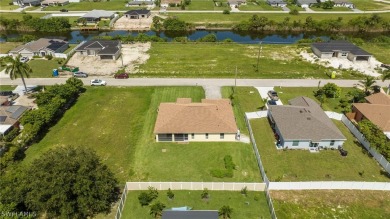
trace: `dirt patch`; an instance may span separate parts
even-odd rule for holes
[[[115,29],[124,30],[150,30],[151,25],[153,20],[153,17],[156,15],[152,15],[148,17],[150,18],[134,19],[130,19],[123,16],[116,21],[113,28]]]
[[[370,61],[358,61],[352,62],[347,59],[344,59],[333,57],[329,59],[320,59],[315,55],[312,53],[308,53],[307,51],[303,51],[299,53],[303,59],[311,63],[315,63],[326,67],[332,67],[338,69],[350,69],[355,70],[364,74],[376,77],[380,76],[381,74],[376,70],[382,63],[378,61],[373,57],[371,57]]]
[[[71,66],[79,67],[79,71],[85,72],[92,76],[105,76],[112,75],[122,68],[123,65],[127,73],[131,73],[137,68],[139,64],[145,63],[149,58],[149,54],[145,53],[151,48],[151,43],[135,43],[133,44],[122,44],[122,57],[120,57],[116,60],[102,60],[97,56],[87,56],[76,54],[71,58],[67,64]]]

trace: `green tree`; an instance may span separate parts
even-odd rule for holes
[[[204,188],[201,194],[201,199],[208,199],[209,197],[209,192],[207,188]]]
[[[154,199],[151,199],[151,198],[147,192],[141,192],[138,196],[139,204],[140,202],[141,206],[146,206],[150,204],[150,202]]]
[[[342,110],[344,114],[345,113],[350,111],[350,104],[347,98],[341,98],[339,101],[339,106]]]
[[[25,94],[27,91],[27,87],[25,81],[25,77],[29,78],[29,77],[32,72],[32,70],[28,64],[20,61],[21,55],[19,55],[14,59],[5,59],[3,60],[7,62],[6,65],[5,73],[10,75],[11,80],[14,80],[18,78],[19,76],[22,80],[23,84],[25,88]]]
[[[358,86],[362,88],[363,89],[365,94],[368,95],[370,95],[372,90],[373,90],[376,83],[375,78],[371,76],[366,76],[363,80],[359,80],[359,82]]]
[[[174,194],[170,188],[169,188],[167,192],[167,196],[169,199],[173,199],[174,198]]]
[[[225,206],[223,206],[220,208],[218,214],[219,212],[219,216],[222,216],[223,219],[226,219],[231,218],[231,214],[233,213],[233,209],[229,206],[223,205]]]
[[[157,202],[151,205],[150,208],[150,215],[152,215],[155,219],[156,217],[156,219],[161,217],[162,216],[162,212],[166,206],[164,205],[166,204],[164,204],[159,201],[157,201]]]
[[[381,129],[370,121],[365,119],[361,121],[358,124],[359,129],[364,136],[370,144],[370,146],[374,148],[381,154],[389,161],[390,161],[390,140],[388,140],[386,136]]]
[[[32,163],[27,170],[25,186],[28,192],[25,195],[25,203],[28,208],[50,218],[92,218],[99,213],[109,213],[111,209],[112,204],[118,200],[119,196],[119,190],[118,183],[113,174],[106,165],[102,163],[97,155],[89,149],[84,148],[66,147],[58,147],[45,153]]]

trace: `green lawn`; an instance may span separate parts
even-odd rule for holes
[[[26,157],[23,163],[28,163],[49,149],[58,146],[68,144],[93,148],[115,174],[122,184],[127,181],[248,181],[252,182],[261,180],[259,174],[252,148],[250,144],[238,143],[192,143],[187,144],[165,143],[155,143],[153,132],[154,125],[157,114],[157,108],[160,102],[175,101],[177,97],[192,97],[193,101],[198,101],[205,96],[202,87],[174,87],[138,88],[91,87],[82,95],[74,106],[66,112],[62,119],[52,128],[40,142],[31,146],[26,152]],[[237,168],[234,172],[234,178],[214,179],[210,174],[210,170],[216,168],[224,168],[223,157],[228,154],[232,156]],[[161,151],[164,147],[166,152]]]
[[[190,4],[185,8],[188,10],[208,10],[210,11],[215,10],[219,10],[221,11],[227,8],[225,7],[216,7],[213,1],[211,0],[192,0]]]
[[[71,50],[75,48],[78,44],[69,44],[69,48],[62,53],[66,54],[69,53]]]
[[[0,54],[6,54],[11,50],[17,47],[18,46],[24,44],[20,42],[3,42],[5,43],[0,43]]]
[[[8,4],[13,2],[10,0],[0,0],[0,9],[3,10],[13,10],[19,8],[19,6],[17,5]]]
[[[152,47],[148,52],[151,56],[146,63],[139,66],[139,70],[132,76],[139,77],[180,77],[233,78],[235,74],[235,67],[239,68],[237,78],[329,78],[326,74],[329,69],[319,65],[303,61],[299,54],[300,49],[295,45],[262,45],[262,49],[259,64],[259,72],[257,72],[257,57],[259,53],[259,47],[255,45],[216,43],[188,43],[184,44],[178,43],[152,43]],[[346,79],[357,78],[345,70],[340,77]]]
[[[0,91],[11,91],[15,89],[17,87],[13,85],[0,85]]]
[[[352,11],[352,10],[346,7],[334,7],[331,9],[324,9],[320,7],[321,8],[315,7],[311,7],[309,8],[315,11],[325,11],[329,12],[336,11]]]
[[[345,126],[339,121],[334,121],[336,125],[348,140],[343,144],[343,148],[348,151],[348,157],[342,157],[338,150],[322,150],[318,153],[311,153],[306,150],[277,150],[275,146],[275,141],[272,130],[266,118],[260,119],[251,120],[251,124],[259,151],[262,157],[263,164],[268,177],[272,181],[362,181],[390,181],[389,178],[381,174],[381,169],[378,163],[368,155],[368,152],[360,146],[356,144],[353,136]],[[358,172],[364,172],[362,176]]]
[[[131,10],[127,7],[125,7],[125,1],[121,0],[110,0],[112,1],[91,2],[87,1],[74,3],[70,3],[64,6],[50,6],[45,8],[44,10],[47,11],[56,11],[65,8],[63,9],[67,9],[70,11],[88,11],[96,9],[97,10],[123,10],[121,11],[127,10]]]
[[[266,1],[262,0],[259,0],[255,1],[247,2],[247,4],[245,5],[240,5],[239,8],[240,11],[276,11],[282,11],[282,8],[280,7],[273,7],[266,3]]]
[[[354,3],[356,8],[363,11],[382,10],[386,10],[390,9],[390,3],[388,4],[382,2],[378,2],[371,0],[351,0],[352,3]]]
[[[358,218],[362,219],[381,218],[390,218],[390,191],[370,191],[348,190],[329,190],[313,191],[305,190],[303,191],[271,191],[271,195],[273,199],[274,207],[278,218],[283,219],[317,218]]]
[[[232,98],[233,108],[234,112],[237,122],[238,127],[243,134],[248,134],[248,131],[245,122],[244,118],[245,112],[252,112],[261,110],[264,106],[264,103],[259,94],[257,89],[253,87],[236,87],[233,95],[234,87],[221,87],[222,98]]]
[[[306,87],[275,87],[275,91],[277,91],[282,102],[287,105],[289,100],[299,96],[306,96],[314,100],[318,103],[320,103],[314,96],[313,92],[317,90],[317,87],[308,88]],[[341,96],[338,98],[327,98],[325,102],[323,103],[322,108],[326,111],[330,111],[339,112],[339,114],[342,110],[339,106],[339,102],[341,98],[345,97],[346,94],[350,91],[354,90],[356,88],[340,88],[342,89]],[[323,86],[324,84],[320,85]]]
[[[195,191],[177,190],[173,192],[175,195],[173,200],[169,200],[166,195],[166,191],[159,191],[159,196],[157,200],[165,204],[167,210],[168,208],[177,207],[188,206],[193,208],[193,210],[219,210],[224,205],[229,205],[233,210],[230,218],[239,219],[248,219],[271,218],[264,192],[249,192],[247,197],[243,196],[239,191],[209,191],[210,197],[208,201],[201,200],[201,191]],[[150,207],[147,206],[143,207],[139,204],[138,196],[142,191],[130,191],[128,194],[124,209],[122,216],[123,219],[127,219],[140,218],[144,219],[153,218],[149,213]]]
[[[376,59],[384,63],[390,64],[389,53],[390,55],[390,44],[388,43],[364,43],[364,44],[360,46],[362,48],[368,52],[373,54]]]
[[[63,59],[58,59],[54,58],[51,60],[39,59],[35,59],[28,62],[29,66],[32,68],[33,72],[30,76],[30,77],[37,78],[45,78],[52,77],[53,68],[54,69],[59,69],[57,68],[63,65],[58,63],[59,60],[65,60]]]
[[[8,19],[14,19],[22,21],[23,19],[23,15],[25,15],[25,14],[21,12],[19,13],[5,13],[1,12],[0,15],[0,16],[5,18]],[[29,15],[31,15],[33,17],[39,18],[45,15],[45,13],[29,13]]]

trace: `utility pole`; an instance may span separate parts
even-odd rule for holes
[[[259,44],[259,48],[257,62],[257,68],[256,72],[260,71],[259,70],[259,60],[261,55],[262,49],[262,41],[260,41]]]

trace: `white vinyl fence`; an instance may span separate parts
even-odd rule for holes
[[[341,119],[342,122],[347,126],[350,131],[358,140],[365,148],[386,171],[389,175],[390,173],[390,164],[386,159],[385,157],[384,157],[380,154],[373,148],[371,147],[369,142],[367,141],[366,140],[363,135],[347,117],[343,115]]]
[[[128,191],[133,190],[148,190],[148,187],[153,187],[159,190],[168,190],[169,188],[173,190],[202,190],[206,188],[209,190],[218,191],[239,191],[245,187],[251,191],[265,191],[266,186],[265,183],[256,183],[234,182],[127,182],[126,187]]]
[[[117,209],[117,212],[115,216],[115,219],[120,219],[122,215],[123,208],[124,208],[128,190],[127,191],[127,186],[126,183],[120,200],[119,205]]]
[[[342,181],[315,181],[311,182],[269,182],[269,190],[373,190],[386,191],[390,191],[390,183],[384,182],[364,182]]]

